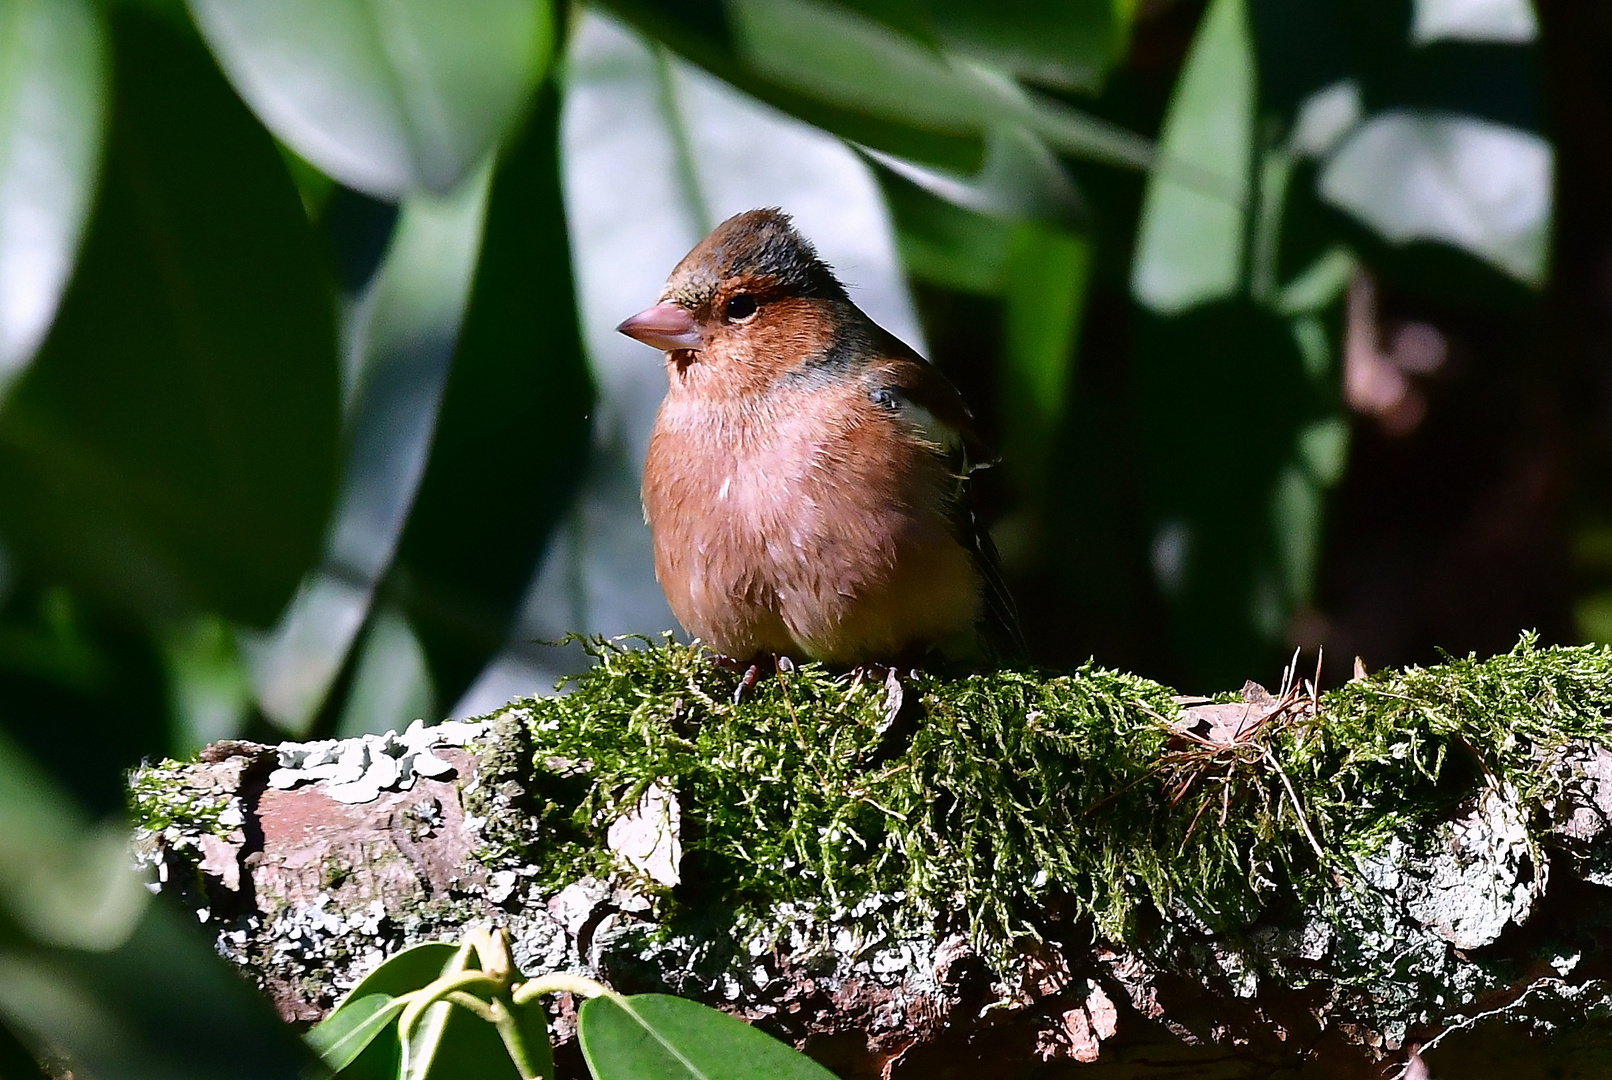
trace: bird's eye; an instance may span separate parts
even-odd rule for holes
[[[756,300],[751,294],[740,293],[727,300],[724,311],[725,317],[731,321],[743,321],[753,315],[757,308]]]

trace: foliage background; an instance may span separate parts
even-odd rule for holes
[[[202,951],[160,909],[127,897],[93,822],[117,811],[128,765],[225,737],[318,737],[482,711],[580,666],[581,654],[540,644],[571,632],[656,632],[673,624],[652,577],[636,477],[664,376],[656,356],[610,329],[649,301],[679,256],[725,215],[759,204],[790,209],[874,317],[933,357],[966,392],[1003,455],[990,506],[1038,663],[1070,667],[1089,657],[1195,690],[1271,676],[1288,648],[1326,646],[1331,682],[1360,654],[1372,668],[1507,647],[1526,626],[1550,641],[1612,640],[1608,274],[1612,25],[1599,7],[1560,0],[1079,0],[1063,4],[961,0],[615,0],[595,6],[537,1],[0,0],[0,981],[0,1013],[18,1030],[72,1044],[63,1016],[123,1016],[153,956]],[[255,1005],[191,988],[278,1048],[255,1058],[268,1075],[298,1051],[249,1017]]]

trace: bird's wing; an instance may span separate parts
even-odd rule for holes
[[[998,463],[978,435],[973,416],[961,394],[941,372],[894,336],[882,331],[879,350],[883,358],[876,371],[883,389],[898,394],[916,411],[931,440],[952,456],[956,486],[951,499],[951,517],[959,539],[968,547],[984,582],[983,637],[988,650],[1001,660],[1023,660],[1027,650],[1020,628],[1016,605],[1002,575],[999,553],[976,509],[972,488],[975,473]]]

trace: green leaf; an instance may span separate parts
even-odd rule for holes
[[[106,50],[101,20],[87,0],[0,0],[0,389],[28,361],[47,332],[70,273],[94,190],[106,109]]]
[[[1184,315],[1169,317],[1138,313],[1136,324],[1136,396],[1143,446],[1154,580],[1168,607],[1173,648],[1196,686],[1227,688],[1276,661],[1290,612],[1309,592],[1320,534],[1320,493],[1326,480],[1305,466],[1308,452],[1321,470],[1335,466],[1338,449],[1311,426],[1336,410],[1336,366],[1308,359],[1290,321],[1246,299],[1197,306]]]
[[[338,180],[370,194],[397,196],[418,188],[444,194],[462,182],[521,116],[529,94],[546,69],[552,45],[549,4],[544,0],[400,0],[295,0],[267,5],[247,0],[189,0],[194,18],[238,90],[276,134],[307,160]]]
[[[1038,223],[1025,223],[1016,230],[1004,273],[1005,327],[1002,404],[1005,414],[1016,419],[1003,433],[1006,460],[1036,488],[1047,478],[1054,436],[1062,424],[1074,378],[1076,347],[1091,266],[1092,246],[1087,239]]]
[[[385,1003],[415,990],[422,989],[447,971],[463,969],[464,957],[462,948],[446,942],[429,942],[407,948],[387,959],[348,993],[327,1018],[307,1034],[307,1041],[344,1080],[396,1080],[401,1062],[400,1036],[394,1029],[388,1037],[380,1037],[395,1013],[370,1033],[367,1026],[391,1006]],[[328,1055],[351,1049],[349,1039],[366,1038],[340,1066]]]
[[[355,1060],[370,1043],[397,1019],[408,1003],[385,993],[372,993],[356,999],[349,996],[343,1006],[305,1034],[305,1039],[331,1072],[339,1073]]]
[[[660,994],[643,994],[622,998],[599,997],[588,1000],[579,1011],[578,1032],[583,1054],[596,1080],[829,1080],[834,1075],[816,1062],[737,1018],[688,1000]]]
[[[401,540],[389,584],[424,648],[439,701],[455,702],[508,639],[520,602],[555,527],[581,481],[588,458],[594,390],[578,327],[558,151],[560,100],[554,85],[547,84],[522,135],[507,151],[492,176],[480,252],[424,475]]]
[[[299,198],[270,139],[245,111],[198,46],[141,13],[124,8],[114,20],[117,113],[113,120],[105,179],[76,273],[47,342],[0,412],[0,527],[17,555],[42,575],[143,611],[210,609],[239,622],[264,625],[278,613],[317,552],[333,488],[338,401],[331,302]]]
[[[1205,302],[1229,298],[1241,288],[1246,271],[1246,214],[1252,182],[1256,74],[1245,0],[1213,0],[1201,22],[1171,98],[1155,163],[1148,180],[1132,270],[1132,293],[1141,304],[1160,314],[1176,313]]]
[[[1054,5],[1037,0],[932,0],[925,4],[938,37],[957,52],[994,65],[1018,77],[1061,88],[1096,92],[1113,62],[1123,53],[1132,6],[1105,0],[1072,0]]]
[[[1025,90],[1006,73],[938,47],[934,38],[910,32],[919,15],[891,19],[890,5],[863,5],[883,17],[816,0],[736,0],[721,13],[702,6],[681,7],[653,0],[612,0],[609,9],[748,94],[855,142],[905,158],[972,171],[984,162],[984,139],[995,127],[1024,127],[1060,152],[1133,168],[1145,167],[1152,153],[1148,140],[1046,96]]]

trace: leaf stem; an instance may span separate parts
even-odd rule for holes
[[[515,988],[512,997],[514,1004],[523,1006],[542,994],[567,992],[586,998],[607,997],[620,1002],[620,995],[599,983],[586,977],[563,973],[554,973],[524,982]]]

